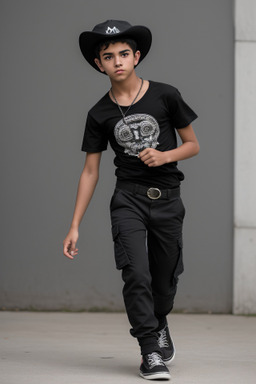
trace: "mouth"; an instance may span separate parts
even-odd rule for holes
[[[123,69],[119,69],[115,71],[116,74],[120,74],[124,73],[124,70]]]

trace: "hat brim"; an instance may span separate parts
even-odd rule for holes
[[[79,37],[79,45],[82,53],[87,62],[95,69],[101,73],[102,73],[94,61],[96,56],[95,51],[96,46],[102,41],[112,40],[116,40],[124,38],[131,38],[136,41],[137,45],[137,50],[139,50],[141,54],[139,62],[137,65],[143,60],[149,51],[151,46],[152,41],[152,37],[151,32],[147,27],[141,26],[134,26],[129,28],[123,32],[108,35],[95,32],[91,31],[86,31],[81,33]]]

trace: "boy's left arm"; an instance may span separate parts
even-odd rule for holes
[[[164,164],[178,161],[186,159],[194,156],[198,154],[200,149],[199,144],[191,124],[186,127],[181,129],[177,129],[179,135],[183,143],[177,148],[168,151],[162,152],[152,148],[147,148],[140,152],[138,156],[144,163],[150,167],[155,167],[160,166]]]

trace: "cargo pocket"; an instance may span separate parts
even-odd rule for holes
[[[116,266],[117,269],[120,270],[130,263],[130,261],[121,241],[120,236],[119,229],[117,225],[113,226],[112,227],[112,235],[114,243],[114,250]]]
[[[178,280],[178,276],[184,271],[183,258],[183,241],[181,236],[177,241],[178,242],[179,254],[179,255],[176,267],[174,273],[174,283],[177,284]]]

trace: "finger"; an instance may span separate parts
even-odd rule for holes
[[[68,252],[64,252],[64,255],[70,259],[71,259],[75,258]]]
[[[76,242],[75,241],[71,241],[70,248],[71,251],[75,251],[76,249]]]
[[[146,149],[145,149],[138,154],[139,159],[140,158],[144,156],[148,151],[147,147]]]
[[[146,165],[147,165],[156,161],[155,157],[153,156],[148,156],[144,159],[143,160]]]
[[[64,254],[67,254],[69,251],[70,246],[70,242],[66,242],[68,243],[64,243],[63,250]]]
[[[74,259],[74,255],[75,257],[78,253],[78,249],[77,248],[73,250],[71,250],[70,248],[66,250],[63,251],[65,252],[63,252],[65,256],[71,259]]]
[[[148,167],[156,167],[157,165],[157,161],[155,159],[151,159],[145,163]]]
[[[70,252],[71,246],[71,241],[66,241],[68,242],[64,242],[63,254],[67,257],[71,259],[73,259],[73,254],[72,256]]]
[[[150,161],[150,160],[152,156],[148,153],[147,153],[140,158],[145,164],[146,161]]]

